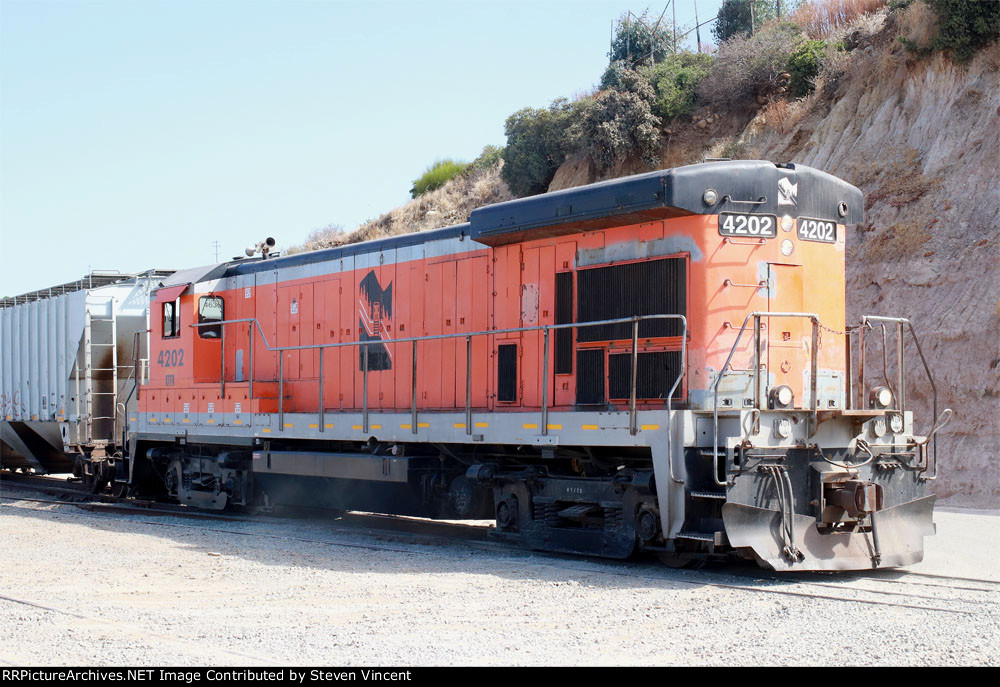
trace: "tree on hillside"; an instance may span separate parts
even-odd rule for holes
[[[621,16],[618,20],[608,57],[610,62],[623,61],[632,66],[645,60],[648,64],[651,55],[654,63],[662,61],[667,55],[673,53],[673,24],[665,17],[650,17],[647,10],[638,18],[627,13]]]
[[[501,177],[514,195],[521,197],[545,192],[555,173],[566,157],[568,132],[574,129],[573,123],[579,119],[578,110],[582,102],[573,103],[561,98],[556,100],[546,109],[524,108],[507,118],[505,125],[507,144],[503,152],[504,165],[501,171]]]
[[[789,8],[790,0],[724,0],[718,12],[716,22],[711,32],[719,44],[733,36],[739,34],[749,35],[759,28],[766,22],[777,17],[780,3],[785,13]]]

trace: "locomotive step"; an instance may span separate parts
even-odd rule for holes
[[[706,491],[691,491],[689,495],[693,498],[726,500],[727,496],[725,492]]]
[[[681,539],[686,539],[707,542],[715,542],[715,537],[714,533],[692,532],[682,532],[676,534],[676,538]]]

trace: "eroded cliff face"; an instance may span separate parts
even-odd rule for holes
[[[857,322],[861,314],[901,315],[914,321],[924,353],[932,367],[939,392],[939,407],[952,407],[956,415],[939,436],[940,477],[935,488],[940,497],[976,507],[996,507],[1000,500],[1000,275],[1000,88],[998,46],[979,54],[967,68],[957,66],[941,56],[914,62],[895,41],[861,55],[841,81],[830,104],[820,102],[783,136],[762,135],[749,146],[766,159],[792,160],[827,171],[859,186],[866,194],[866,222],[848,237],[848,321]],[[930,388],[923,378],[916,349],[909,340],[905,349],[910,371],[909,400],[913,401],[925,428],[930,423]]]
[[[1000,296],[1000,49],[997,44],[979,53],[967,67],[957,66],[940,54],[918,61],[896,39],[900,29],[889,22],[879,31],[869,35],[816,94],[795,103],[773,103],[761,109],[734,137],[731,133],[740,123],[738,114],[718,117],[708,127],[699,127],[704,111],[672,137],[662,156],[661,167],[697,162],[726,153],[734,157],[796,162],[827,171],[858,186],[866,194],[866,221],[848,236],[848,323],[857,323],[862,314],[903,316],[912,320],[937,383],[939,408],[951,407],[956,414],[939,436],[940,475],[934,490],[950,504],[985,508],[1000,505]],[[917,431],[926,431],[931,425],[930,391],[915,347],[908,337],[905,351],[908,368],[907,404],[916,412]],[[559,169],[550,191],[599,179],[583,160],[573,159]],[[881,374],[881,347],[869,347]],[[611,174],[634,172],[625,165]]]

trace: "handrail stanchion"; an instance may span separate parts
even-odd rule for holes
[[[414,435],[418,433],[417,393],[417,340],[412,340],[412,360],[411,383],[411,431]]]
[[[249,353],[248,388],[248,394],[251,401],[251,409],[252,407],[252,401],[254,397],[253,390],[254,366],[254,348],[253,344],[254,338],[253,323],[251,320],[248,324],[248,337],[249,341],[248,345]]]
[[[817,316],[810,319],[812,324],[810,379],[810,401],[812,408],[812,414],[811,430],[814,434],[818,427],[818,412],[819,408],[818,389],[818,363],[819,321]]]
[[[865,384],[864,380],[865,372],[866,350],[866,335],[867,323],[863,319],[859,334],[859,358],[858,381],[857,408],[862,409],[866,408],[864,396],[865,390]]]
[[[363,364],[363,430],[366,435],[369,431],[368,389],[369,352],[370,345],[364,345]]]
[[[850,333],[850,327],[845,327],[845,368],[846,372],[845,379],[845,410],[851,410],[854,404],[853,393],[854,395],[853,379],[852,343]]]
[[[897,322],[897,379],[898,399],[897,404],[901,415],[905,410],[905,389],[904,366],[904,343],[903,338],[904,334],[902,322]]]
[[[681,358],[680,366],[678,375],[668,394],[667,403],[667,455],[669,474],[672,481],[679,484],[684,484],[684,479],[679,479],[674,475],[672,451],[673,438],[672,419],[672,398],[685,373],[686,369],[687,324],[686,317],[678,315],[682,322],[682,335]]]
[[[630,435],[636,435],[638,431],[637,420],[637,411],[636,407],[637,403],[637,378],[638,344],[639,320],[637,316],[633,321],[632,334],[631,378],[630,389]]]
[[[221,362],[220,389],[220,393],[224,402],[225,396],[225,356],[226,352],[225,343],[225,325],[220,326],[221,356],[220,354]]]
[[[471,382],[472,346],[472,337],[470,335],[466,337],[466,361],[467,365],[466,372],[466,412],[465,427],[467,436],[472,434],[472,418],[471,395]]]
[[[542,397],[541,432],[544,437],[548,434],[548,379],[550,330],[547,325],[543,330],[543,357],[542,380]]]
[[[753,397],[753,407],[759,410],[761,409],[760,386],[761,358],[761,318],[758,316],[754,316],[754,348]]]
[[[279,386],[278,391],[279,409],[279,431],[283,431],[284,427],[283,388],[283,377],[284,355],[283,351],[279,351],[278,357],[279,361],[278,369],[279,371]]]
[[[324,389],[324,358],[325,348],[321,346],[319,350],[318,381],[318,429],[321,434],[324,430],[325,416]]]

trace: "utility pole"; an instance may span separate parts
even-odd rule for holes
[[[676,0],[671,0],[672,11],[673,33],[673,51],[675,55],[677,52],[677,40],[676,7]]]
[[[215,240],[212,244],[215,250],[215,263],[217,264],[219,261],[219,249],[220,245],[219,241]]]
[[[626,40],[627,62],[629,67],[631,67],[630,50],[630,38],[629,21],[629,17],[627,14],[626,19]],[[629,15],[632,14],[630,10]]]
[[[700,34],[700,25],[698,17],[697,4],[696,0],[693,0],[695,14],[696,20],[696,47],[699,54],[701,53]]]

